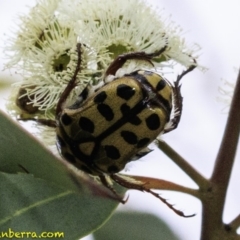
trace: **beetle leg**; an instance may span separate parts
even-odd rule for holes
[[[103,185],[107,188],[118,198],[119,202],[123,203],[124,204],[127,202],[128,198],[125,200],[120,196],[118,194],[112,186],[110,183],[109,185],[109,183],[104,175],[99,175],[100,180]]]
[[[56,111],[56,117],[62,111],[63,107],[64,104],[67,98],[72,90],[76,85],[77,75],[81,69],[81,43],[77,43],[77,63],[76,68],[74,72],[73,76],[62,93],[57,104]]]
[[[184,76],[196,68],[196,65],[191,65],[190,67],[177,76],[177,79],[173,84],[172,86],[173,96],[174,116],[173,117],[167,125],[167,127],[165,128],[163,133],[167,133],[177,128],[178,125],[180,121],[182,113],[182,106],[183,98],[181,94],[181,86],[180,81],[182,78]]]
[[[149,54],[144,52],[132,52],[120,55],[111,63],[106,71],[105,76],[111,75],[115,75],[118,69],[119,69],[125,64],[127,60],[142,60],[147,62],[153,65],[152,61],[151,60],[155,57],[159,56],[160,55],[166,50],[167,46],[166,44],[164,47],[157,51]]]
[[[16,120],[21,121],[27,121],[31,120],[29,121],[34,121],[43,125],[51,127],[56,128],[56,122],[55,120],[47,119],[30,118],[19,118]]]
[[[184,217],[191,217],[195,215],[196,214],[190,215],[185,215],[182,211],[175,209],[173,205],[167,202],[167,200],[163,198],[157,193],[146,187],[145,186],[144,182],[134,180],[134,179],[125,175],[125,176],[117,174],[111,174],[110,176],[115,182],[124,187],[128,189],[138,190],[143,192],[147,192],[151,194],[160,200],[166,205],[173,211],[178,215]]]

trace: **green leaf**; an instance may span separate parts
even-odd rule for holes
[[[155,216],[150,214],[145,213],[131,212],[119,212],[114,214],[110,220],[100,229],[94,233],[95,240],[123,240],[121,239],[128,240],[138,239],[157,240],[178,240],[178,239],[165,223]]]
[[[2,112],[0,112],[0,127],[1,131],[0,138],[0,171],[9,173],[13,173],[24,172],[23,168],[35,176],[57,184],[57,185],[75,189],[77,187],[73,187],[72,182],[69,176],[67,169],[61,161],[49,151],[39,142],[31,135],[11,119]]]
[[[35,138],[27,133],[4,114],[0,112],[0,172],[0,192],[1,196],[0,201],[0,231],[6,231],[10,228],[16,231],[33,231],[40,233],[43,231],[62,231],[65,235],[65,239],[78,239],[86,235],[100,227],[111,215],[117,206],[116,196],[105,188],[94,182],[86,176],[73,169],[71,165],[57,158],[40,144]],[[25,168],[29,174],[24,171]],[[115,198],[115,201],[111,200]]]
[[[0,173],[0,182],[5,184],[0,184],[0,190],[1,194],[0,203],[1,214],[0,219],[0,232],[6,232],[10,229],[16,232],[35,232],[39,234],[42,232],[63,232],[66,239],[78,239],[90,233],[105,221],[111,213],[115,205],[115,202],[101,198],[97,198],[87,194],[80,194],[68,189],[64,189],[53,184],[50,184],[44,180],[35,178],[29,174],[12,174]]]

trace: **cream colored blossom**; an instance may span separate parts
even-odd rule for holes
[[[111,62],[114,57],[124,52],[135,51],[145,51],[151,53],[160,49],[167,45],[167,48],[163,55],[166,60],[174,60],[186,66],[193,65],[193,58],[196,58],[199,47],[196,45],[190,48],[186,45],[185,41],[181,36],[181,28],[177,26],[169,19],[165,19],[163,11],[157,9],[155,10],[144,2],[140,0],[130,0],[126,2],[115,0],[110,1],[98,0],[85,1],[83,5],[81,1],[71,0],[62,2],[59,7],[61,12],[70,16],[75,24],[75,31],[82,40],[84,42],[95,49],[98,54],[101,55],[101,62],[104,68]],[[163,57],[157,61],[165,59]]]
[[[229,109],[232,99],[234,90],[235,88],[236,82],[223,79],[222,80],[221,84],[218,89],[218,90],[220,94],[217,99],[219,102],[223,103],[224,107],[222,111],[225,113],[227,113]],[[238,73],[239,70],[236,68],[234,68],[234,72]]]
[[[77,56],[76,50],[77,36],[74,32],[72,27],[72,23],[62,18],[56,11],[57,1],[51,2],[48,10],[47,5],[48,1],[41,1],[33,8],[28,17],[22,17],[23,22],[16,38],[12,40],[12,46],[7,46],[6,51],[10,59],[6,67],[10,67],[16,65],[23,77],[23,81],[15,83],[14,87],[19,89],[21,88],[26,89],[25,93],[19,96],[19,100],[27,95],[31,104],[36,107],[45,114],[55,108],[59,98],[72,76],[76,66]],[[82,56],[82,70],[78,76],[79,81],[77,86],[72,93],[72,97],[75,97],[77,92],[81,91],[89,80],[89,75],[95,73],[92,62],[96,62],[95,59],[96,54],[92,52],[90,48],[82,46],[81,52]],[[15,57],[12,61],[11,53]],[[42,23],[42,18],[46,20]]]
[[[24,64],[24,62],[31,54],[32,50],[36,47],[44,29],[46,29],[50,22],[55,18],[55,14],[59,1],[55,0],[47,1],[49,0],[39,0],[35,7],[33,7],[27,15],[21,15],[16,23],[18,28],[14,36],[7,41],[7,45],[5,51],[5,52],[9,59],[8,64],[5,66],[9,68],[20,62]]]
[[[5,67],[9,68],[15,66],[23,77],[22,81],[15,84],[15,88],[20,89],[17,102],[20,107],[27,97],[27,104],[39,111],[31,113],[33,117],[41,115],[53,115],[60,96],[75,71],[77,58],[76,47],[78,41],[81,45],[81,70],[77,77],[77,85],[69,98],[69,102],[73,102],[77,95],[86,85],[89,81],[97,82],[113,59],[120,54],[133,51],[144,51],[148,53],[152,53],[166,47],[165,51],[161,56],[154,58],[154,64],[161,72],[168,71],[177,63],[181,64],[184,69],[196,62],[198,50],[197,44],[189,48],[180,34],[181,29],[164,16],[164,12],[153,8],[140,0],[130,0],[126,1],[110,0],[39,0],[36,5],[27,16],[21,17],[19,25],[19,30],[15,37],[10,40],[6,50],[9,61]],[[118,75],[141,68],[152,68],[143,61],[129,61],[123,71],[119,70]],[[22,114],[23,108],[18,114]]]

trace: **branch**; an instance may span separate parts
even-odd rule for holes
[[[231,173],[235,157],[235,155],[238,143],[240,128],[240,73],[239,73],[234,93],[227,123],[222,141],[220,147],[216,160],[213,172],[211,179],[212,184],[219,189],[219,193],[218,197],[217,202],[221,207],[223,211],[223,209],[228,186]]]
[[[165,142],[158,140],[157,141],[158,147],[170,158],[171,158],[173,162],[179,166],[197,185],[202,189],[208,188],[209,184],[208,180],[206,179],[196,170],[182,157],[172,148]]]
[[[233,221],[228,224],[230,226],[231,230],[236,231],[237,231],[237,230],[240,226],[240,213],[236,218],[232,220]]]
[[[240,128],[240,73],[239,73],[233,97],[228,118],[222,141],[220,147],[216,160],[212,175],[210,179],[211,188],[208,189],[210,190],[204,194],[202,201],[203,206],[202,219],[202,229],[201,238],[202,240],[211,239],[240,239],[239,235],[237,235],[236,231],[229,231],[229,225],[223,224],[222,219],[224,207],[225,200],[230,177],[235,157],[235,155],[238,143]],[[239,217],[232,221],[233,227],[239,223]]]

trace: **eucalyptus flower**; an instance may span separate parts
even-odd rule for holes
[[[55,0],[47,1],[49,0],[39,0],[35,7],[33,7],[27,15],[20,15],[18,20],[16,21],[17,25],[17,30],[15,30],[13,37],[8,39],[6,48],[5,52],[9,60],[5,67],[9,68],[20,63],[24,64],[27,59],[28,61],[29,53],[31,56],[32,49],[36,48],[40,40],[44,30],[48,27],[49,23],[53,20],[59,1]]]
[[[156,59],[156,63],[165,60],[173,60],[187,66],[194,64],[192,59],[197,57],[196,53],[198,52],[199,46],[194,44],[192,48],[187,47],[184,39],[180,36],[182,31],[180,27],[175,25],[170,19],[165,19],[163,11],[158,9],[155,10],[144,2],[140,0],[130,0],[125,2],[116,0],[109,1],[99,0],[92,0],[84,2],[76,0],[62,1],[59,7],[59,11],[71,17],[75,25],[75,30],[80,39],[96,50],[101,57],[101,63],[104,68],[109,65],[113,58],[125,52],[138,51],[145,51],[151,53],[156,51],[167,45],[167,49],[159,59]]]
[[[163,11],[153,8],[141,0],[120,1],[116,0],[91,0],[87,1],[81,0],[38,0],[36,6],[30,11],[29,15],[20,18],[19,29],[15,37],[10,39],[6,51],[9,61],[6,65],[7,68],[16,67],[22,76],[22,81],[15,84],[13,94],[17,98],[14,102],[10,97],[10,109],[23,116],[24,112],[33,117],[54,116],[57,103],[61,94],[72,77],[76,67],[77,56],[76,47],[77,43],[81,43],[81,66],[77,78],[77,85],[68,99],[68,104],[73,103],[77,96],[89,82],[97,83],[115,57],[126,52],[139,51],[144,51],[148,53],[153,53],[161,49],[166,48],[162,55],[153,59],[154,65],[162,73],[166,72],[178,63],[184,68],[197,63],[198,46],[188,47],[184,39],[180,35],[181,29],[168,19],[163,17]],[[130,61],[115,74],[119,76],[141,68],[150,68],[154,67],[142,61]]]
[[[225,113],[227,113],[229,109],[232,99],[236,83],[236,82],[231,81],[223,79],[222,78],[222,82],[218,89],[218,90],[220,94],[217,99],[219,102],[223,103],[224,107],[222,111]],[[236,72],[240,71],[236,68],[234,68],[234,72],[238,73]]]
[[[62,92],[71,78],[75,68],[77,59],[76,52],[77,36],[74,32],[70,21],[62,20],[56,11],[57,1],[50,2],[50,9],[47,8],[47,1],[39,1],[36,7],[30,12],[30,16],[21,18],[23,21],[22,26],[15,40],[12,40],[12,46],[7,46],[6,51],[11,59],[5,67],[10,67],[17,64],[17,68],[23,72],[19,72],[23,75],[23,81],[15,83],[13,87],[20,89],[18,94],[17,105],[21,108],[21,103],[28,99],[26,107],[21,109],[33,114],[34,112],[29,112],[27,105],[31,105],[38,110],[46,113],[54,109]],[[90,48],[81,47],[82,59],[82,70],[78,77],[81,81],[76,88],[72,95],[78,91],[82,90],[89,80],[86,76],[95,72],[91,67],[95,55]],[[14,61],[10,56],[15,50],[17,48]],[[46,20],[43,25],[41,17]],[[14,106],[9,104],[10,108],[14,110]],[[13,94],[17,94],[15,90]],[[31,32],[33,34],[27,34]],[[25,28],[26,34],[24,32]]]
[[[65,26],[63,27],[56,22],[49,25],[47,33],[45,31],[46,40],[39,43],[39,47],[32,49],[30,59],[24,64],[25,76],[24,81],[14,84],[17,86],[28,89],[26,93],[34,106],[38,107],[38,109],[43,111],[53,109],[56,105],[61,94],[65,88],[68,82],[72,77],[76,64],[77,59],[76,52],[77,37],[70,28]],[[82,80],[77,87],[82,89],[88,81],[85,75],[89,73],[93,73],[86,64],[91,61],[91,51],[83,46],[82,49],[82,63],[83,69],[77,77]],[[58,31],[54,31],[56,27]],[[25,96],[23,94],[20,98]]]

